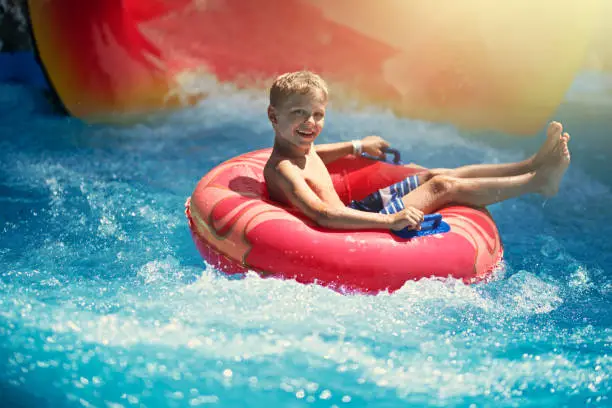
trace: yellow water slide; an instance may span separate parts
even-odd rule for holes
[[[517,135],[528,135],[540,130],[556,111],[576,77],[586,70],[612,70],[612,48],[606,41],[612,34],[607,22],[612,16],[612,2],[601,0],[509,0],[505,1],[475,0],[257,0],[29,0],[29,9],[38,50],[54,88],[70,113],[87,121],[115,122],[194,103],[207,96],[210,88],[220,84],[263,92],[274,76],[286,71],[308,68],[319,73],[330,82],[335,106],[357,103],[391,109],[400,116],[437,122],[447,122],[471,130],[491,129]]]

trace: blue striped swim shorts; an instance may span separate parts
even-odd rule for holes
[[[351,201],[347,206],[353,209],[368,212],[378,212],[384,214],[393,214],[405,209],[402,199],[405,195],[417,188],[419,184],[417,175],[412,175],[407,178],[373,193],[361,200],[357,201]]]

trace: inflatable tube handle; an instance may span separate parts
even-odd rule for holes
[[[392,229],[392,233],[399,237],[408,239],[416,237],[444,233],[450,231],[450,225],[443,221],[442,215],[440,213],[431,214],[425,215],[420,230],[410,230],[406,228],[398,231]]]
[[[391,148],[387,148],[383,150],[384,153],[393,155],[393,159],[392,160],[386,157],[382,158],[373,156],[366,153],[362,153],[361,157],[367,158],[373,160],[382,161],[386,163],[394,164],[399,165],[403,164],[401,160],[401,156],[399,151],[396,149]]]
[[[421,224],[421,230],[427,229],[430,230],[434,229],[438,227],[442,221],[442,216],[439,212],[434,214],[429,214],[424,216],[424,220]]]

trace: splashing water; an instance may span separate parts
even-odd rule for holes
[[[468,286],[454,280],[424,280],[409,283],[393,294],[345,296],[318,286],[261,278],[252,272],[241,278],[229,278],[204,265],[191,241],[182,206],[200,177],[224,159],[271,144],[271,133],[265,117],[265,100],[256,95],[237,93],[216,96],[173,116],[125,128],[94,126],[41,114],[36,97],[17,87],[1,86],[0,103],[0,397],[10,406],[55,407],[208,406],[239,407],[474,406],[608,406],[611,389],[609,240],[601,239],[612,232],[604,221],[610,217],[610,187],[588,177],[579,166],[571,166],[558,197],[544,202],[536,197],[524,197],[490,207],[506,246],[506,267],[498,279],[488,284]],[[404,158],[431,167],[515,160],[524,157],[525,151],[494,148],[477,139],[462,136],[450,127],[399,119],[385,111],[332,112],[322,142],[350,139],[371,133],[382,134],[401,150]],[[589,216],[577,219],[576,211]]]

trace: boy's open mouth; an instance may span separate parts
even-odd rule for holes
[[[306,137],[310,137],[314,136],[314,131],[311,131],[297,130],[297,133],[302,136]]]

